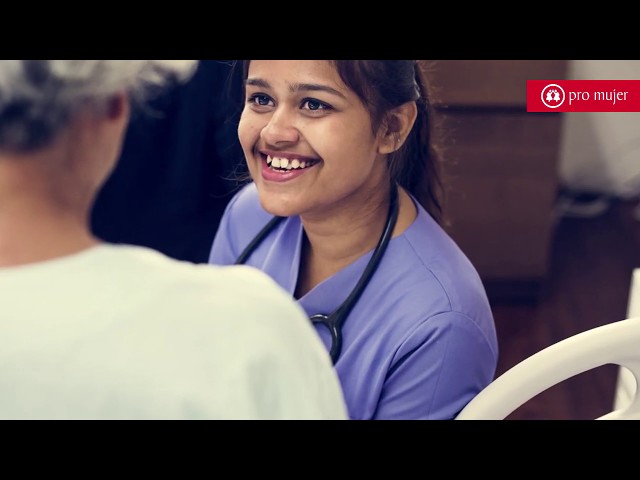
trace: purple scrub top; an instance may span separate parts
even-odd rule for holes
[[[497,366],[498,348],[495,326],[489,302],[477,271],[450,237],[414,199],[419,215],[403,234],[391,240],[376,272],[344,323],[342,352],[335,366],[340,379],[351,419],[452,419],[479,392],[493,380]],[[272,217],[260,205],[255,184],[250,183],[235,195],[226,208],[211,248],[209,264],[231,265],[257,233]],[[300,260],[303,230],[299,217],[289,217],[280,223],[245,262],[269,274],[280,286],[293,295],[296,285]],[[356,284],[373,252],[372,250],[297,300],[309,317],[319,313],[330,314],[344,301]],[[328,350],[331,344],[330,334],[323,325],[315,327]]]

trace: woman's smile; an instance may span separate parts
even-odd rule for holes
[[[261,154],[262,160],[262,176],[265,180],[279,182],[289,181],[299,177],[321,162],[319,160],[299,158],[298,156],[274,156]]]

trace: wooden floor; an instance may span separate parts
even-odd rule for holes
[[[492,302],[497,327],[500,351],[498,374],[545,347],[565,338],[590,328],[620,320],[625,317],[632,269],[640,266],[640,221],[635,220],[632,215],[636,201],[617,201],[601,216],[587,219],[562,218],[556,226],[551,257],[550,273],[542,284],[537,302],[515,304]],[[507,420],[563,419],[574,420],[592,419],[609,411],[613,401],[617,371],[617,366],[607,365],[574,377],[538,395],[510,415]]]

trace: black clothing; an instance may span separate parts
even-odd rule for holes
[[[125,138],[120,162],[98,195],[92,213],[92,228],[95,235],[107,241],[148,246],[175,258],[200,263],[207,262],[210,247],[223,211],[238,183],[232,179],[236,165],[244,166],[244,159],[237,135],[237,124],[241,107],[241,89],[237,75],[232,75],[231,61],[215,60],[203,60],[193,78],[186,84],[176,86],[168,93],[151,101],[151,111],[134,111]]]

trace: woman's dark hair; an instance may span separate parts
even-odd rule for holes
[[[438,223],[443,222],[443,194],[439,151],[435,141],[434,115],[427,80],[418,60],[332,60],[343,82],[357,95],[370,113],[374,132],[385,122],[389,121],[388,112],[406,102],[415,101],[417,106],[417,117],[412,129],[401,148],[389,155],[389,170],[391,178],[412,194]],[[246,60],[242,62],[243,68],[243,80],[247,78],[250,60]]]
[[[371,115],[374,132],[387,120],[387,113],[392,109],[410,101],[415,101],[417,105],[417,117],[412,129],[402,147],[389,155],[389,166],[391,178],[415,196],[431,216],[439,222],[443,219],[442,189],[439,152],[434,141],[433,109],[430,99],[427,81],[418,61],[414,60],[335,60],[336,69],[342,80],[361,100]]]

